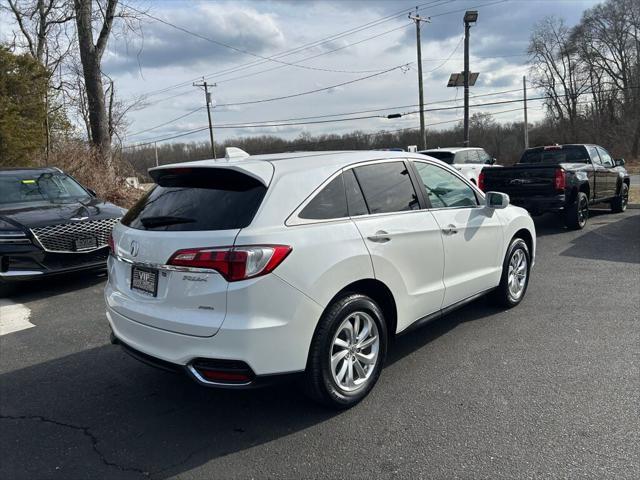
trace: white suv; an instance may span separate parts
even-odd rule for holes
[[[134,206],[113,230],[106,296],[107,316],[113,332],[112,340],[141,360],[166,368],[184,371],[202,385],[237,388],[255,386],[291,374],[300,374],[311,397],[338,407],[352,406],[368,394],[379,376],[391,337],[440,316],[490,291],[504,306],[516,306],[525,294],[534,257],[536,240],[534,226],[525,210],[509,205],[508,196],[497,192],[485,194],[444,163],[415,153],[363,151],[290,153],[193,162],[152,168],[149,172],[158,185]]]
[[[461,173],[467,179],[476,185],[479,185],[479,176],[483,168],[499,167],[502,165],[496,165],[496,159],[490,156],[484,149],[475,147],[455,147],[453,148],[440,148],[421,151],[419,153],[438,159],[450,165]]]

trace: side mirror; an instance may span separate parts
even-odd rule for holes
[[[92,189],[90,188],[86,188],[86,189],[90,194],[91,196],[96,197],[97,197],[97,193]]]
[[[488,208],[497,209],[503,209],[507,207],[510,203],[510,199],[508,195],[500,192],[494,192],[492,191],[485,194],[485,204]]]
[[[615,166],[624,166],[625,164],[625,160],[621,158],[622,159],[615,159],[614,162]]]
[[[496,162],[497,161],[496,158],[492,158],[485,160],[485,164],[492,165],[494,165]]]

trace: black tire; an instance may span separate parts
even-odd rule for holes
[[[576,230],[583,229],[587,223],[589,215],[589,203],[587,195],[583,192],[578,192],[576,200],[573,204],[566,208],[565,217],[565,223],[568,228]]]
[[[524,297],[529,283],[531,263],[530,251],[525,241],[520,238],[514,238],[511,243],[504,258],[501,280],[499,285],[492,295],[495,304],[505,307],[510,308],[514,307],[520,303]],[[515,255],[520,255],[515,252],[522,252],[526,261],[526,274],[522,290],[517,296],[513,294],[509,284],[510,266],[511,262]]]
[[[612,213],[621,213],[625,211],[627,207],[629,194],[629,187],[627,183],[623,183],[620,190],[620,195],[615,198],[611,203],[611,207]]]
[[[349,294],[330,305],[322,316],[311,343],[304,383],[305,391],[313,400],[336,409],[344,409],[352,407],[366,397],[378,380],[386,354],[387,346],[387,330],[382,311],[373,300],[363,294]],[[354,391],[346,391],[337,383],[332,372],[331,357],[334,353],[334,337],[338,334],[338,330],[349,317],[356,312],[364,312],[376,325],[379,340],[377,352],[377,359],[367,372],[371,372],[365,381]],[[340,362],[347,362],[346,358]]]

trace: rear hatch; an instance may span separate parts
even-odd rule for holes
[[[196,336],[212,336],[217,332],[225,318],[228,281],[216,271],[195,271],[167,266],[169,259],[179,250],[208,247],[228,247],[233,245],[240,230],[249,225],[261,205],[273,172],[273,166],[266,162],[249,162],[241,168],[234,165],[188,166],[173,166],[151,170],[151,174],[157,185],[140,200],[125,216],[113,232],[115,257],[110,266],[110,286],[107,290],[107,301],[112,309],[126,317],[143,324],[178,333]]]

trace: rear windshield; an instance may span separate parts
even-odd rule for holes
[[[541,163],[548,164],[571,163],[585,163],[589,162],[587,150],[582,146],[563,146],[559,147],[554,147],[546,149],[537,149],[525,151],[520,159],[519,163],[524,164],[530,164]]]
[[[423,152],[426,153],[424,154],[429,156],[440,160],[443,161],[448,164],[452,164],[454,159],[454,154],[450,152],[440,151],[433,151],[431,152]]]
[[[161,231],[194,231],[240,229],[249,225],[258,209],[267,190],[263,184],[253,178],[241,173],[224,169],[206,168],[208,169],[185,169],[160,171],[156,179],[157,185],[132,207],[122,219],[123,224],[135,229]]]

